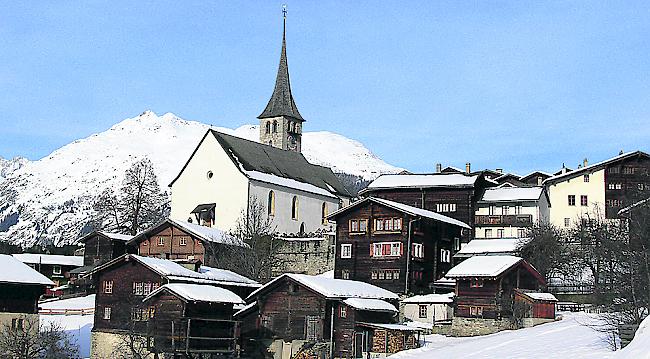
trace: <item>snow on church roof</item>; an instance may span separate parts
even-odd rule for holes
[[[256,171],[245,171],[246,175],[250,178],[262,182],[269,183],[289,188],[300,190],[305,192],[317,194],[328,197],[335,198],[339,198],[334,195],[335,192],[332,188],[332,192],[326,190],[318,187],[311,184],[298,181],[288,178],[281,177],[270,174],[260,172]]]
[[[476,277],[496,277],[503,273],[524,259],[509,255],[501,255],[499,256],[473,256],[462,262],[449,270],[445,276],[451,278]]]
[[[14,254],[12,256],[23,263],[32,264],[60,265],[69,266],[74,266],[79,267],[83,266],[84,256],[53,255],[44,254],[24,253]]]
[[[502,187],[498,188],[487,188],[479,202],[488,202],[511,201],[538,201],[542,192],[543,187]]]
[[[19,260],[9,255],[0,254],[0,268],[2,269],[0,272],[0,283],[14,283],[27,284],[50,285],[54,286],[54,282]]]
[[[149,294],[143,301],[147,301],[163,291],[168,291],[172,293],[186,301],[195,301],[219,303],[246,304],[238,295],[226,289],[209,285],[177,283],[171,283],[162,286]]]
[[[356,309],[361,310],[371,311],[394,312],[398,312],[395,306],[383,300],[378,299],[356,298],[349,298],[342,301],[347,305]]]
[[[469,187],[474,185],[479,176],[477,175],[468,175],[460,173],[437,173],[435,174],[384,174],[380,176],[368,185],[362,192],[372,189],[397,188],[412,188],[435,187]]]
[[[249,299],[284,279],[289,278],[305,286],[327,298],[357,298],[380,299],[398,299],[398,296],[394,293],[368,283],[350,280],[338,279],[300,274],[286,273],[269,282],[249,295]]]

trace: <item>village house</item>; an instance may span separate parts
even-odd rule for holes
[[[0,254],[0,303],[0,328],[9,327],[13,329],[21,329],[29,327],[38,328],[38,300],[45,292],[47,287],[54,286],[54,282],[24,263],[13,257],[8,255]]]
[[[417,330],[403,325],[396,324],[398,311],[396,306],[398,298],[396,294],[364,282],[298,274],[284,274],[255,291],[247,298],[248,306],[236,314],[236,318],[242,321],[242,336],[255,339],[243,345],[247,355],[252,355],[256,352],[269,350],[275,359],[289,359],[301,352],[318,357],[326,356],[338,358],[364,357],[368,355],[379,356],[410,348],[417,347]]]
[[[597,216],[608,219],[618,219],[618,212],[623,208],[650,196],[650,158],[647,153],[640,151],[624,153],[604,161],[591,165],[585,160],[580,168],[553,176],[543,182],[549,197],[550,210],[549,217],[551,223],[561,228],[566,228],[575,224],[579,220]]]
[[[528,185],[535,186],[542,186],[544,180],[545,180],[553,176],[552,174],[546,172],[540,171],[534,171],[530,173],[521,177],[520,180],[524,183]]]
[[[521,176],[511,173],[505,173],[493,179],[496,182],[501,186],[506,187],[518,187],[525,186],[525,182],[521,181]]]
[[[147,322],[155,312],[155,305],[143,302],[146,297],[168,283],[183,283],[209,285],[226,289],[241,297],[245,297],[260,286],[257,282],[226,270],[201,266],[195,271],[170,260],[127,254],[94,268],[89,274],[97,287],[94,324],[91,339],[91,358],[111,357],[111,352],[124,350],[119,345],[131,335],[146,336]]]
[[[370,197],[381,198],[442,214],[470,225],[470,229],[464,229],[460,238],[464,244],[474,238],[473,228],[477,202],[485,188],[496,186],[496,182],[485,178],[482,172],[472,173],[468,165],[467,172],[440,172],[432,174],[388,174],[382,175],[369,184],[367,188],[359,192],[360,197]]]
[[[429,294],[412,296],[402,300],[404,318],[424,327],[428,329],[432,329],[435,324],[450,324],[453,317],[454,305],[453,306],[455,294],[453,292],[444,294]]]
[[[238,295],[227,289],[205,284],[181,283],[170,283],[161,286],[143,299],[143,305],[151,309],[151,317],[148,322],[147,331],[148,340],[154,352],[191,357],[195,355],[205,358],[232,356],[238,356],[239,325],[237,321],[233,320],[234,306],[242,307],[245,303]]]
[[[233,237],[216,228],[167,218],[153,226],[133,237],[127,242],[127,246],[136,248],[136,253],[142,256],[182,261],[188,264],[197,263],[213,266],[218,266],[218,255],[224,247],[232,245],[239,246],[245,245],[241,240]]]
[[[19,254],[13,254],[13,257],[33,268],[50,279],[55,283],[55,286],[61,286],[67,284],[70,277],[70,272],[75,269],[83,266],[84,257],[80,256],[59,255],[24,253]]]
[[[475,239],[462,246],[461,250],[454,255],[455,262],[459,263],[463,260],[474,256],[489,255],[515,255],[517,252],[519,247],[522,246],[530,240],[530,238],[498,238],[494,239]]]
[[[457,336],[463,336],[484,335],[507,329],[517,329],[514,320],[517,314],[515,290],[526,291],[537,291],[546,284],[544,278],[531,266],[524,259],[514,256],[504,255],[502,256],[474,256],[462,262],[450,270],[445,276],[456,280],[455,303],[451,334]]]
[[[284,236],[299,235],[334,230],[326,220],[328,214],[347,204],[352,196],[331,169],[309,163],[301,153],[303,120],[298,110],[291,92],[287,62],[285,32],[283,31],[281,55],[274,91],[266,107],[260,116],[260,133],[259,142],[252,141],[232,136],[212,130],[207,131],[181,171],[171,183],[171,218],[180,221],[190,221],[228,231],[233,229],[243,213],[249,212],[253,208],[262,208],[264,216],[268,216],[275,231]]]
[[[348,279],[366,282],[402,294],[431,292],[433,282],[441,278],[453,265],[452,254],[459,249],[461,232],[470,228],[467,224],[442,214],[381,198],[367,197],[329,215],[330,219],[336,221],[337,226],[336,249],[336,258],[334,272],[335,278]]]
[[[479,239],[502,238],[523,238],[528,236],[529,229],[535,224],[548,221],[549,211],[549,201],[543,187],[500,187],[486,189],[477,202],[475,214],[475,238]]]

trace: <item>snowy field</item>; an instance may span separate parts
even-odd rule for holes
[[[390,359],[426,359],[443,358],[447,359],[462,358],[508,359],[539,358],[564,358],[577,359],[594,358],[603,359],[620,357],[610,350],[605,342],[599,338],[601,334],[582,324],[587,323],[593,323],[594,317],[585,313],[562,313],[564,320],[514,331],[505,331],[485,336],[460,338],[437,335],[427,336],[425,347],[395,354]]]
[[[92,314],[86,315],[45,315],[41,314],[40,319],[42,324],[47,325],[50,323],[56,323],[71,336],[79,347],[80,354],[82,358],[86,358],[90,357],[90,338],[93,325],[94,316]],[[95,295],[89,295],[89,296],[60,300],[39,303],[39,307],[43,309],[55,310],[78,310],[94,308],[95,303]]]

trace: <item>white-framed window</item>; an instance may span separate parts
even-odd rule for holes
[[[436,212],[456,212],[456,204],[454,203],[437,203],[436,206]]]
[[[441,249],[440,252],[440,261],[444,263],[450,263],[451,259],[451,251],[446,249]]]
[[[518,215],[522,213],[522,206],[521,204],[517,204],[515,207],[515,214]]]
[[[637,186],[638,190],[639,190],[643,191],[645,187],[643,183],[639,183]]]
[[[179,241],[179,245],[181,246],[185,246],[187,245],[187,241],[186,237],[181,237]]]
[[[402,227],[402,218],[375,218],[375,231],[386,231],[388,232],[401,231]]]
[[[103,293],[108,294],[112,294],[113,292],[113,280],[106,280],[104,281],[103,282]]]
[[[110,320],[111,318],[111,307],[104,307],[103,318],[105,320]]]
[[[470,306],[470,316],[481,317],[482,315],[482,307],[478,306]]]
[[[503,238],[504,234],[504,230],[502,229],[497,229],[497,238]]]
[[[583,177],[583,181],[585,182],[589,182],[590,178],[589,174],[585,174]]]
[[[481,279],[472,279],[470,282],[470,287],[473,288],[480,288],[484,286],[484,281]]]
[[[495,215],[496,211],[496,209],[495,205],[490,205],[489,208],[489,215]]]
[[[371,251],[372,249],[371,256],[374,257],[396,257],[401,255],[402,249],[402,242],[380,242],[371,244]]]
[[[454,238],[454,249],[455,251],[459,251],[461,248],[461,243],[460,238]]]
[[[428,310],[428,306],[426,305],[419,305],[418,316],[420,318],[427,318]]]
[[[377,270],[372,270],[371,273],[371,279],[376,280],[398,280],[400,277],[400,270],[398,269],[379,269]]]
[[[53,274],[56,275],[60,275],[62,272],[61,266],[59,265],[54,265],[52,271]]]
[[[412,246],[413,246],[412,251],[412,256],[415,258],[424,258],[424,245],[420,243],[413,243]]]
[[[143,295],[147,295],[151,293],[152,289],[152,284],[151,282],[147,282],[143,284]]]
[[[340,257],[343,258],[351,258],[352,256],[352,244],[341,244],[341,250]]]
[[[342,318],[346,318],[347,316],[347,307],[344,305],[340,305],[339,310],[339,317]]]
[[[342,269],[341,275],[342,279],[350,279],[350,271],[346,269],[344,269],[343,271]]]
[[[518,238],[524,238],[526,234],[526,233],[525,229],[521,228],[520,227],[517,231]]]
[[[143,295],[144,293],[144,283],[142,282],[134,282],[133,285],[133,294],[136,295]]]
[[[366,233],[367,231],[367,219],[351,219],[349,225],[349,232],[355,234]]]
[[[492,238],[492,229],[485,229],[485,238]]]
[[[165,242],[164,237],[159,237],[158,240],[158,246],[164,246]]]
[[[509,215],[510,210],[510,206],[504,206],[506,205],[502,206],[502,215]]]

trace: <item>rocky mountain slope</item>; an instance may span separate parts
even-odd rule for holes
[[[0,164],[4,179],[0,177],[0,240],[27,245],[38,242],[59,244],[69,242],[77,238],[87,230],[85,226],[93,213],[92,205],[97,195],[108,187],[119,188],[125,170],[137,160],[148,156],[154,165],[161,188],[165,188],[187,160],[202,136],[210,126],[202,123],[183,120],[170,113],[159,116],[149,110],[139,116],[122,121],[106,131],[73,142],[36,161],[28,161],[24,159],[2,160]],[[303,137],[303,153],[310,162],[331,167],[335,172],[352,174],[370,180],[382,173],[399,172],[400,168],[389,165],[373,154],[360,143],[332,132],[304,132]],[[245,125],[234,130],[226,128],[215,128],[216,130],[257,141],[259,128],[253,125]]]

